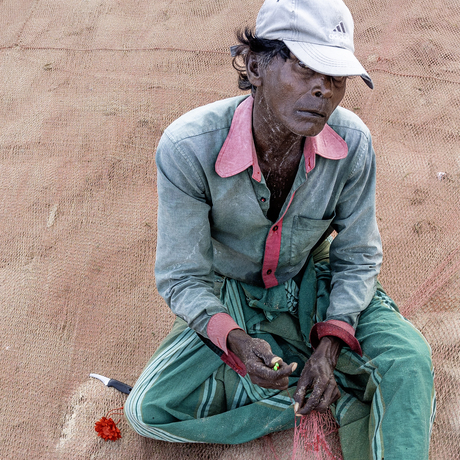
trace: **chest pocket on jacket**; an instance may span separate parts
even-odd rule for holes
[[[291,235],[290,264],[294,266],[306,259],[307,255],[328,228],[335,216],[335,213],[330,219],[322,220],[318,220],[300,216],[295,216]]]

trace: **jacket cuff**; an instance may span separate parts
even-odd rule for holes
[[[227,347],[227,337],[230,331],[236,329],[242,329],[233,319],[231,316],[226,313],[218,313],[213,315],[209,321],[207,327],[207,334],[212,343],[224,351],[225,355],[229,353]]]
[[[322,337],[327,336],[333,336],[339,338],[353,351],[362,356],[362,350],[360,345],[355,336],[355,331],[353,327],[344,321],[334,320],[328,320],[328,321],[317,323],[313,326],[310,332],[310,342],[313,348],[317,347]]]
[[[210,341],[224,352],[220,357],[222,361],[228,365],[239,374],[243,376],[246,375],[246,368],[242,361],[232,352],[227,349],[227,338],[230,331],[237,329],[242,329],[233,319],[231,316],[226,313],[218,313],[213,315],[208,323],[207,330],[207,334]]]

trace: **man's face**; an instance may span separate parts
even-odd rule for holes
[[[260,69],[260,83],[257,87],[255,101],[270,124],[276,129],[281,129],[284,133],[288,131],[301,136],[314,136],[320,133],[332,113],[342,100],[346,89],[346,77],[332,77],[317,73],[306,66],[291,54],[290,58],[285,61],[282,57],[278,56],[273,59],[266,68]]]

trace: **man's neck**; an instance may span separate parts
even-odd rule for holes
[[[305,138],[289,131],[284,127],[270,119],[266,112],[261,116],[262,110],[258,110],[255,102],[253,112],[253,120],[252,125],[254,142],[259,165],[267,186],[271,193],[270,208],[268,212],[268,218],[273,221],[277,220],[283,205],[290,191],[299,167],[300,160],[303,154],[303,150]]]
[[[262,110],[258,109],[256,101],[254,104],[252,126],[255,148],[260,163],[267,165],[284,165],[288,159],[290,164],[292,161],[298,165],[303,151],[304,138],[288,130],[283,126],[271,119],[270,116],[266,116],[266,112],[261,114]]]

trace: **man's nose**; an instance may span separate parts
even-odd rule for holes
[[[317,97],[331,98],[333,94],[332,87],[332,78],[329,76],[321,74],[316,74],[315,79],[315,83],[312,89],[312,93]]]

